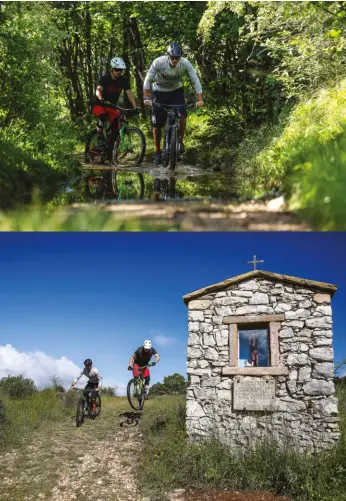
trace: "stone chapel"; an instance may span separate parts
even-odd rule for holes
[[[266,437],[272,437],[280,443],[287,442],[294,443],[301,450],[317,451],[332,446],[339,438],[337,399],[335,395],[334,377],[334,366],[331,300],[337,288],[335,285],[255,269],[249,272],[185,295],[183,299],[188,308],[188,328],[187,371],[189,379],[187,394],[187,432],[191,439],[215,437],[231,446],[244,448]]]

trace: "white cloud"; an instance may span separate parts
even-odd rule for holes
[[[45,387],[50,384],[50,378],[53,376],[60,378],[62,385],[66,388],[71,384],[75,377],[79,374],[81,369],[69,359],[63,356],[58,360],[40,351],[30,352],[20,352],[8,343],[7,345],[0,345],[0,379],[10,375],[17,375],[21,374],[26,378],[31,378],[39,388]],[[122,384],[117,384],[112,378],[106,378],[101,382],[105,386],[116,386],[118,390],[118,395],[124,395],[126,392],[126,386]],[[78,386],[82,387],[86,380],[84,376],[78,381]]]
[[[166,336],[160,335],[156,335],[154,338],[154,343],[158,346],[164,347],[175,343],[175,338],[173,338]]]

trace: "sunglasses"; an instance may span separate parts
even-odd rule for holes
[[[123,69],[113,68],[112,71],[121,72],[123,72]]]
[[[171,60],[175,60],[179,61],[180,59],[180,57],[176,56],[171,56],[170,58]]]

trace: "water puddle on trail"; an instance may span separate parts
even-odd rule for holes
[[[83,164],[83,175],[70,181],[60,187],[59,193],[55,198],[56,205],[61,205],[65,203],[84,202],[91,202],[115,203],[121,201],[150,200],[160,201],[171,200],[199,200],[204,199],[233,200],[238,199],[231,174],[221,173],[208,169],[187,165],[177,165],[174,171],[161,167],[157,167],[152,164],[143,164],[139,167],[135,168],[122,167],[118,168],[106,168],[102,170],[103,166]]]

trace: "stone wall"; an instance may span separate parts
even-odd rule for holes
[[[206,294],[188,303],[189,329],[187,355],[187,371],[190,382],[187,397],[187,430],[190,438],[217,436],[222,442],[235,446],[248,446],[256,438],[261,439],[269,435],[280,441],[293,440],[300,448],[315,451],[332,446],[339,438],[337,402],[333,380],[334,369],[332,341],[332,313],[330,303],[330,294],[293,284],[257,278],[231,285],[223,291]],[[284,314],[284,320],[280,323],[278,335],[279,365],[287,368],[286,376],[250,376],[223,376],[222,369],[230,366],[229,337],[229,326],[224,324],[225,317],[242,316],[275,315],[279,313]],[[255,381],[266,379],[275,380],[275,409],[270,412],[233,410],[233,386],[238,378]]]

